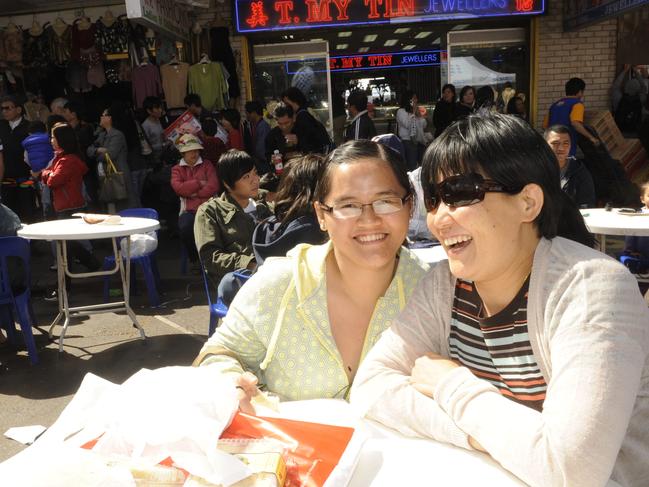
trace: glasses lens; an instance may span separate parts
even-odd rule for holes
[[[382,215],[392,214],[401,210],[403,206],[403,201],[399,198],[387,198],[374,201],[372,205],[375,214]]]
[[[3,106],[2,105],[1,110],[6,111],[10,110],[14,107],[8,106]]]
[[[485,180],[477,175],[472,174],[468,175],[452,176],[446,179],[439,184],[439,191],[441,195],[441,199],[449,206],[454,207],[466,206],[478,203],[484,199],[484,189],[481,183]]]
[[[342,205],[334,205],[332,208],[332,215],[336,218],[340,219],[344,219],[355,218],[361,215],[362,211],[362,207],[358,204],[352,203],[347,203]]]

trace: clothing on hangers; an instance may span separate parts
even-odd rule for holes
[[[234,54],[230,44],[229,31],[227,27],[212,27],[209,32],[211,44],[210,56],[213,61],[222,62],[230,75],[228,82],[228,92],[231,99],[240,97],[241,93]]]
[[[34,35],[30,29],[23,32],[23,63],[26,67],[43,68],[49,64],[50,58],[49,38],[44,29],[39,35]]]
[[[187,94],[187,88],[189,68],[189,64],[185,63],[181,63],[176,60],[176,64],[166,64],[160,67],[160,72],[162,80],[162,86],[167,106],[169,108],[184,107],[184,98]]]
[[[132,69],[132,86],[134,103],[136,108],[141,108],[144,100],[148,96],[160,96],[162,93],[162,85],[159,70],[157,66],[153,64],[143,64]]]
[[[22,64],[23,50],[23,34],[21,30],[17,28],[12,29],[6,28],[4,32],[3,41],[4,41],[5,57],[6,62],[10,63],[14,63],[18,65]],[[11,24],[15,26],[15,24]]]
[[[218,109],[218,110],[226,108],[224,95],[228,90],[228,85],[225,79],[223,72],[219,63],[202,64],[199,62],[189,68],[189,88],[191,92],[196,93],[200,96],[204,107],[208,110]]]
[[[57,27],[56,22],[45,29],[45,33],[49,49],[49,60],[59,66],[65,65],[71,58],[72,36],[72,30],[69,25],[63,24],[64,27],[62,31],[60,25]]]

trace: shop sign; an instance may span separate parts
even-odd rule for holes
[[[588,1],[576,0],[564,1],[564,31],[575,30],[587,25],[620,15],[632,9],[645,5],[649,5],[649,0],[614,0],[605,2],[589,0]]]
[[[191,27],[191,19],[187,10],[174,0],[126,0],[126,10],[128,18],[151,28],[155,31],[163,33],[170,36],[175,39],[182,39],[187,40]]]
[[[389,53],[366,54],[339,56],[329,56],[329,67],[332,72],[385,69],[388,68],[397,68],[440,65],[442,62],[446,62],[446,51],[434,50],[428,51],[409,51]],[[285,68],[287,74],[297,74],[299,70],[305,67],[319,62],[322,63],[320,59],[316,60],[287,60]],[[323,69],[315,69],[314,72],[324,72]]]
[[[426,21],[491,17],[498,16],[541,14],[545,9],[545,0],[234,0],[237,30],[241,32],[251,32],[305,28],[391,23],[406,23]]]

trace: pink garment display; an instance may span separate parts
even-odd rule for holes
[[[159,71],[157,66],[152,64],[143,64],[132,69],[132,81],[133,97],[136,108],[141,108],[144,100],[148,96],[160,96],[162,92],[162,86]]]

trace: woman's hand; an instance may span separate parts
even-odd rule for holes
[[[98,155],[103,155],[107,153],[107,149],[104,147],[100,147],[96,149],[97,156]]]
[[[244,413],[254,415],[256,412],[254,407],[251,402],[253,397],[261,393],[257,387],[258,381],[256,376],[249,372],[245,372],[237,378],[236,385],[239,402],[239,410]]]
[[[41,173],[43,171],[30,171],[31,173],[32,178],[36,179],[36,180],[40,179]]]
[[[456,362],[433,353],[429,353],[415,360],[415,364],[412,370],[410,381],[414,388],[423,394],[432,398],[434,390],[439,382],[447,373],[460,366]]]

